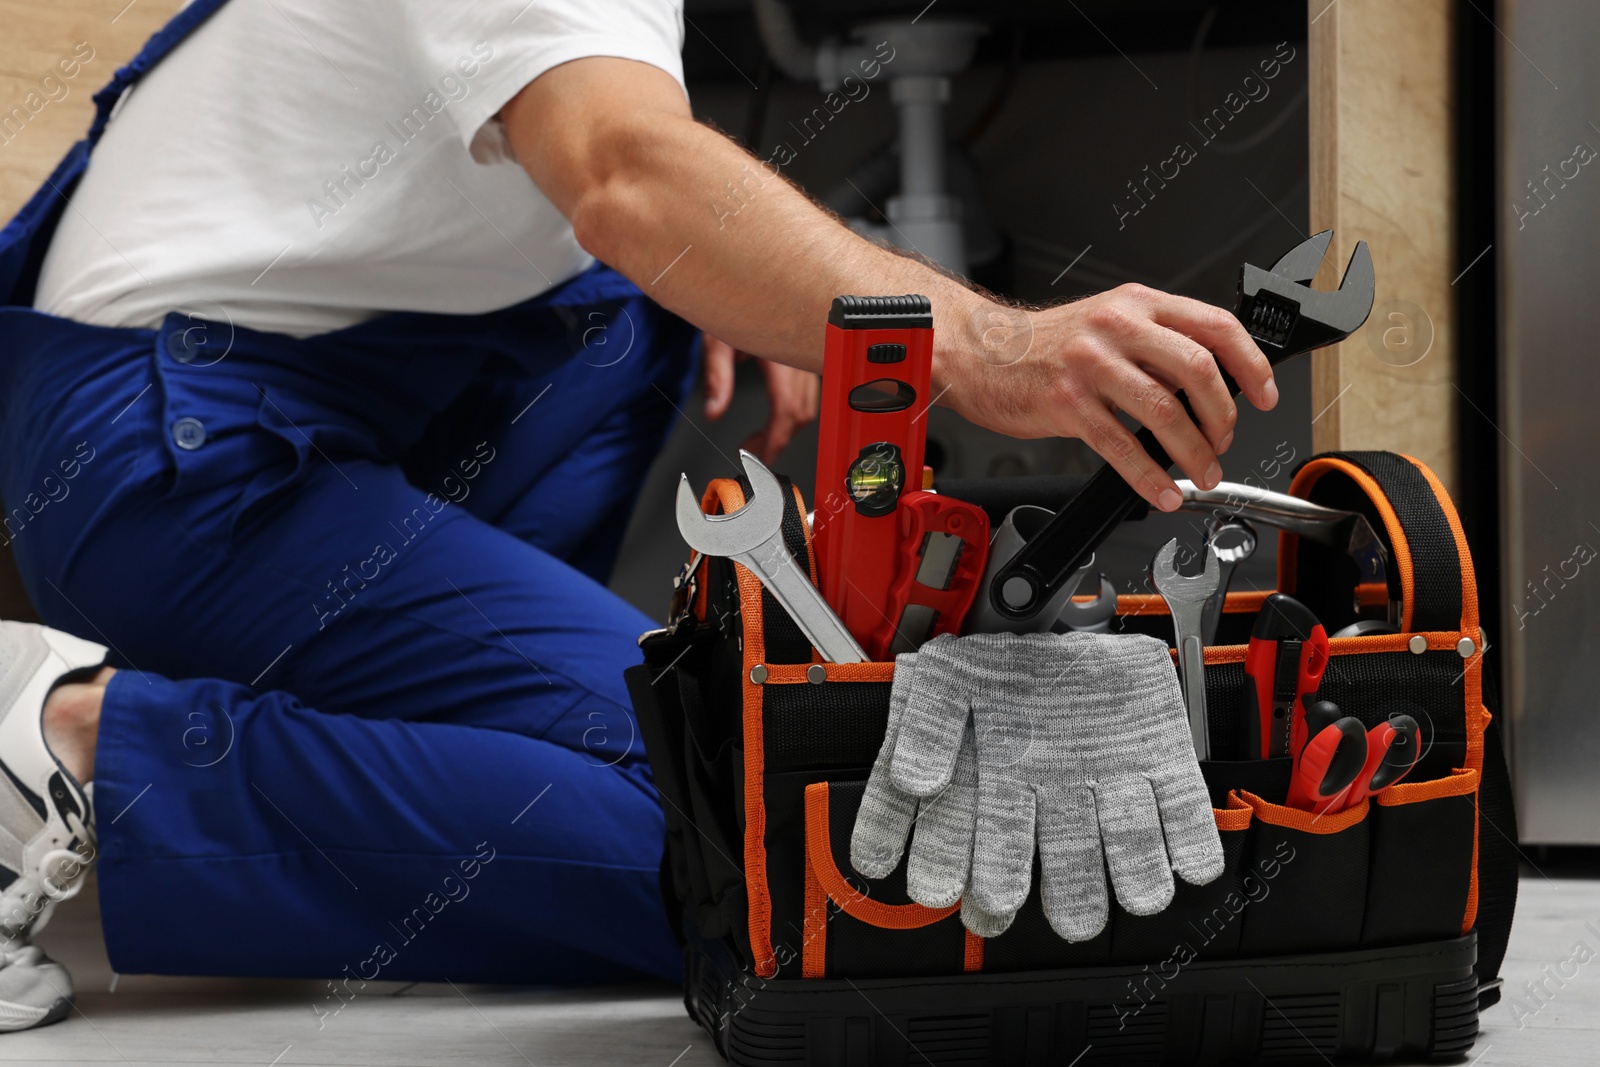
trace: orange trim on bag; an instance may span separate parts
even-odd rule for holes
[[[819,782],[808,785],[805,790],[805,829],[807,864],[834,905],[852,918],[883,929],[918,929],[945,919],[957,911],[959,904],[935,910],[916,903],[890,905],[871,899],[850,884],[840,871],[834,859],[829,831],[829,783]]]
[[[828,662],[821,663],[825,671],[825,680],[829,682],[892,682],[895,664],[893,660],[843,664]],[[765,684],[810,684],[808,672],[816,663],[807,664],[767,664],[767,675]]]
[[[963,967],[964,973],[977,973],[982,971],[984,954],[984,939],[969,930],[965,930],[965,949]]]
[[[764,658],[764,636],[760,581],[741,565],[734,564],[744,633],[741,688],[743,714],[745,831],[744,836],[745,877],[748,896],[747,923],[756,974],[764,979],[776,976],[777,963],[771,942],[771,899],[766,877],[764,782],[764,746],[761,687],[750,681],[750,669]],[[702,499],[702,510],[710,515],[719,507],[723,513],[733,512],[744,505],[744,495],[736,479],[712,479]]]
[[[1479,619],[1475,572],[1469,547],[1453,501],[1434,472],[1424,463],[1412,456],[1401,454],[1418,469],[1434,492],[1455,539],[1462,585],[1462,614],[1460,627],[1464,635],[1472,639],[1478,650],[1464,663],[1464,716],[1467,720],[1467,748],[1465,768],[1480,777],[1484,758],[1484,736],[1490,717],[1482,699],[1482,656],[1484,642]],[[1463,934],[1475,926],[1479,898],[1478,868],[1480,853],[1481,809],[1475,823],[1471,878],[1462,927]],[[1478,721],[1476,730],[1471,721],[1475,710]]]
[[[809,578],[813,586],[820,586],[817,570],[810,523],[806,518],[807,511],[804,498],[799,487],[791,484],[791,491],[795,501],[801,524],[806,550],[806,567]]]
[[[1213,815],[1219,832],[1241,831],[1247,829],[1253,817],[1254,810],[1249,803],[1239,796],[1236,791],[1230,791],[1226,800],[1226,807],[1222,809],[1213,808]]]
[[[1356,806],[1334,814],[1324,815],[1272,803],[1248,791],[1237,790],[1238,797],[1252,807],[1255,819],[1267,824],[1315,834],[1334,834],[1349,828],[1365,819],[1369,811],[1369,801],[1366,797]]]
[[[1158,594],[1133,593],[1119,595],[1117,599],[1117,615],[1170,615],[1170,611],[1163,597]],[[1246,590],[1225,593],[1223,614],[1240,614],[1257,612],[1272,590]],[[1093,600],[1096,596],[1087,594],[1083,596],[1073,596],[1072,600],[1078,602]]]
[[[1467,795],[1477,792],[1480,776],[1477,770],[1461,769],[1446,777],[1418,782],[1399,782],[1377,794],[1374,798],[1379,806],[1402,806],[1446,797]]]
[[[1402,593],[1402,616],[1399,629],[1407,631],[1411,630],[1414,595],[1414,576],[1412,559],[1404,530],[1386,495],[1375,479],[1352,462],[1325,455],[1308,461],[1294,477],[1289,488],[1289,494],[1308,499],[1313,485],[1324,473],[1337,470],[1356,483],[1377,510],[1388,534]],[[1280,587],[1288,591],[1283,580],[1286,569],[1293,570],[1294,554],[1281,554],[1285,539],[1280,539]]]
[[[1118,616],[1129,615],[1170,614],[1164,599],[1158,594],[1135,593],[1118,595],[1116,612]]]
[[[808,862],[805,866],[805,889],[802,956],[802,978],[821,978],[826,976],[826,947],[828,912],[828,896]]]

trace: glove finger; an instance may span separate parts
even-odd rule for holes
[[[1150,915],[1162,911],[1173,899],[1175,888],[1153,789],[1144,775],[1124,775],[1115,778],[1103,779],[1094,786],[1097,815],[1112,887],[1122,908],[1133,915]]]
[[[1049,923],[1059,936],[1072,943],[1096,938],[1108,922],[1109,902],[1099,826],[1096,821],[1095,798],[1087,787],[1042,797],[1038,820],[1042,906]]]
[[[963,899],[960,911],[962,922],[967,929],[979,937],[988,938],[997,937],[1009,928],[1015,917],[1015,913],[1004,915],[997,915],[984,911],[968,896]]]
[[[1208,793],[1197,766],[1192,766],[1189,772],[1152,780],[1172,869],[1185,881],[1196,886],[1209,884],[1224,872],[1225,858]]]
[[[976,769],[972,730],[969,725],[959,752],[951,783],[937,795],[922,800],[917,813],[907,870],[908,894],[915,902],[934,908],[947,907],[962,897],[970,877],[977,802]]]
[[[898,665],[891,699],[904,688],[905,707],[891,767],[894,784],[914,796],[925,797],[939,792],[949,783],[964,734],[971,699],[986,677],[981,662],[987,646],[955,645],[955,655],[947,651],[957,639],[946,634],[923,645],[917,654],[915,670],[903,680]]]
[[[898,865],[914,823],[918,801],[889,784],[886,771],[881,776],[876,765],[864,791],[852,833],[850,856],[852,867],[869,879],[886,878]]]
[[[1014,778],[980,774],[973,860],[971,894],[974,905],[987,912],[1008,917],[1019,910],[1028,897],[1032,879],[1035,837],[1035,798],[1031,789]]]
[[[917,657],[912,653],[898,657],[896,663],[896,686],[892,689],[885,737],[870,773],[852,832],[850,862],[858,872],[870,879],[886,878],[899,863],[917,812],[917,800],[896,787],[892,782],[890,769],[905,705],[904,691],[899,684],[902,677],[910,678]]]

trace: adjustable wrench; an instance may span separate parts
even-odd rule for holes
[[[1177,539],[1173,538],[1163,545],[1152,562],[1151,573],[1156,588],[1168,604],[1174,623],[1179,669],[1196,754],[1199,760],[1209,759],[1209,728],[1205,697],[1202,629],[1206,600],[1220,587],[1220,569],[1215,549],[1207,545],[1204,573],[1191,577],[1182,575],[1176,567]]]
[[[1338,291],[1324,293],[1308,286],[1331,242],[1332,230],[1320,233],[1290,250],[1270,271],[1245,263],[1241,268],[1235,313],[1272,365],[1347,337],[1365,322],[1374,300],[1374,276],[1370,252],[1364,241],[1357,242]],[[987,591],[992,610],[1018,630],[1053,601],[1056,592],[1141,499],[1112,466],[1106,465],[992,578]],[[1162,468],[1171,467],[1171,458],[1147,426],[1135,435],[1146,452]],[[1240,387],[1224,369],[1220,374],[1230,394],[1237,395]],[[1181,391],[1176,395],[1188,409],[1188,400]]]
[[[679,531],[692,550],[704,555],[730,558],[755,574],[826,661],[838,663],[864,662],[868,657],[792,556],[783,538],[782,525],[785,502],[781,484],[755,456],[741,449],[740,458],[753,492],[742,508],[730,514],[717,516],[704,514],[685,474],[681,476],[676,502],[676,514]]]

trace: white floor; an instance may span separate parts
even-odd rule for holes
[[[707,1037],[686,1019],[676,989],[660,986],[586,991],[379,983],[330,1017],[320,1018],[312,1005],[332,1009],[324,983],[112,975],[102,945],[93,885],[60,911],[40,940],[47,952],[70,967],[78,988],[78,1007],[70,1019],[46,1029],[0,1036],[0,1062],[47,1064],[313,1065],[421,1067],[462,1064],[482,1065],[710,1067],[721,1062]],[[1532,872],[1524,878],[1518,917],[1504,973],[1507,999],[1484,1015],[1482,1036],[1468,1061],[1476,1067],[1588,1067],[1600,1057],[1600,879],[1548,877]],[[1543,978],[1546,990],[1536,1002],[1522,986]],[[1511,1009],[1514,996],[1526,1011],[1521,1017]]]

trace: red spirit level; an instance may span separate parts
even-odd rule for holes
[[[889,617],[891,583],[895,577],[900,535],[895,514],[901,495],[921,487],[933,339],[931,307],[927,296],[910,295],[879,297],[840,296],[834,300],[829,316],[824,359],[815,504],[814,540],[823,595],[858,641],[867,643]]]

